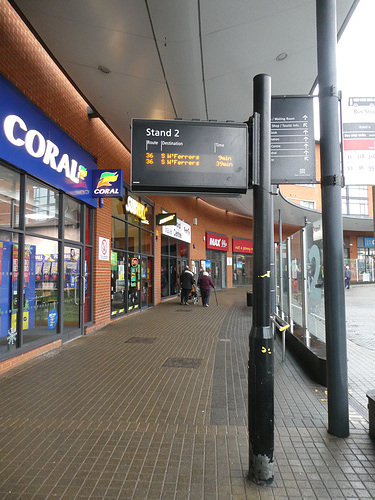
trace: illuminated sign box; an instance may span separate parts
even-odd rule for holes
[[[177,214],[175,213],[162,213],[156,215],[156,225],[162,226],[167,225],[176,225],[177,223]]]
[[[98,169],[92,171],[92,197],[114,197],[119,198],[123,196],[123,172],[121,169],[117,169],[103,170]]]
[[[222,251],[227,251],[229,247],[229,241],[227,236],[219,235],[207,232],[206,233],[206,249],[210,249]]]
[[[97,208],[97,199],[91,196],[91,171],[97,168],[94,158],[55,123],[30,101],[15,87],[0,74],[0,158],[16,166],[76,198],[92,206]]]
[[[132,173],[131,184],[133,192],[145,193],[196,194],[215,194],[235,195],[247,192],[248,164],[248,132],[246,123],[197,122],[174,120],[154,120],[132,119]]]

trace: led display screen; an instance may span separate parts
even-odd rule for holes
[[[232,123],[181,121],[132,119],[132,175],[131,184],[133,192],[150,193],[191,194],[197,193],[234,195],[247,192],[248,164],[248,132],[246,123]]]

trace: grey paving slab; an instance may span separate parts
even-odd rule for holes
[[[290,354],[282,363],[280,344],[276,341],[275,370],[275,480],[269,487],[260,487],[248,481],[247,384],[248,337],[251,325],[251,308],[246,307],[246,289],[234,289],[217,292],[219,306],[185,308],[173,300],[113,323],[100,331],[66,344],[60,348],[0,376],[0,499],[7,499],[184,499],[272,499],[375,498],[375,444],[369,439],[365,392],[375,386],[375,352],[370,341],[371,325],[352,334],[357,306],[347,307],[350,407],[350,436],[343,440],[327,434],[327,389],[309,380]],[[356,294],[365,294],[369,299],[375,288],[357,290],[353,286],[347,298],[367,303]]]

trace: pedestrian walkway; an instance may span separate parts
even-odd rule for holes
[[[218,305],[212,295],[210,307],[179,305],[178,298],[111,324],[100,331],[78,339],[0,376],[0,498],[5,500],[86,499],[182,500],[277,499],[375,498],[375,444],[368,436],[366,391],[375,387],[375,349],[352,342],[348,343],[350,390],[350,436],[343,440],[327,434],[327,398],[325,388],[311,381],[288,353],[285,362],[281,361],[280,341],[275,342],[275,479],[272,485],[260,487],[248,481],[247,384],[248,337],[251,325],[251,308],[246,306],[246,289],[237,288],[217,292]],[[367,314],[372,313],[374,288],[367,288]],[[353,286],[346,295],[349,301],[356,297],[358,287]]]

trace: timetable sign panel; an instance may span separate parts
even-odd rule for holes
[[[271,104],[271,184],[303,184],[316,183],[315,144],[314,132],[313,99],[310,97],[272,97]]]
[[[184,194],[189,195],[197,193],[235,195],[247,192],[248,164],[248,131],[246,123],[231,123],[170,120],[156,120],[132,119],[132,171],[131,185],[134,192],[145,193]]]
[[[343,99],[343,161],[345,181],[345,185],[375,185],[375,97],[350,97],[347,101]]]

